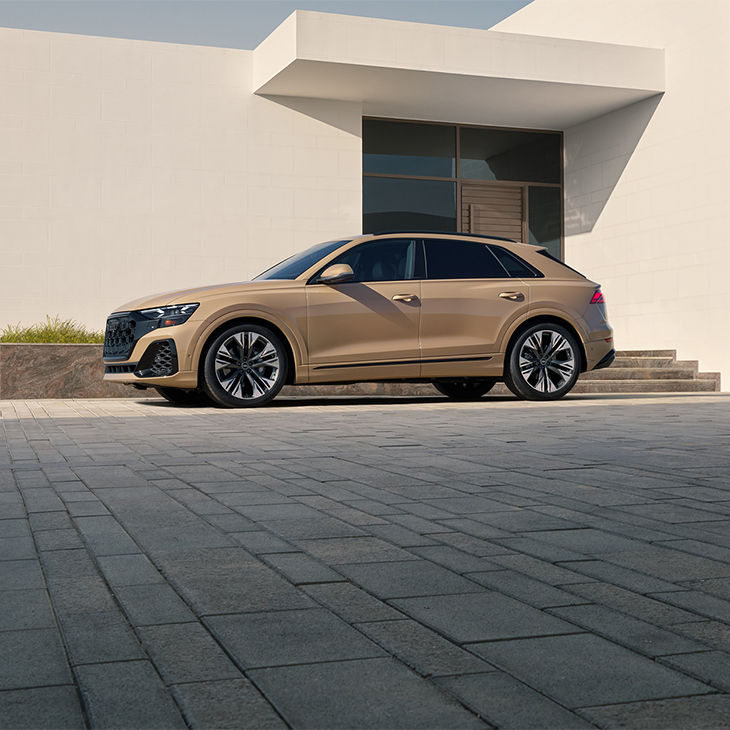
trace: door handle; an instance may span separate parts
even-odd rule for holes
[[[418,296],[414,294],[397,294],[392,297],[392,301],[398,301],[411,302],[418,301]]]
[[[524,301],[525,297],[523,293],[519,292],[501,292],[499,295],[500,298],[506,299],[512,301]]]

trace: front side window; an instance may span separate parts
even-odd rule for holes
[[[413,279],[416,260],[416,241],[408,239],[389,239],[365,243],[350,249],[330,264],[348,264],[353,269],[355,282],[368,282],[395,281]]]
[[[507,278],[507,273],[485,244],[476,242],[445,239],[428,239],[424,241],[426,257],[426,271],[428,279],[468,279],[491,278]]]
[[[321,259],[341,246],[353,239],[343,239],[345,240],[330,241],[317,244],[302,252],[293,255],[255,277],[254,280],[282,279],[295,279],[315,264]]]

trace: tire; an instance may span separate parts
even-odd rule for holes
[[[185,406],[202,405],[213,405],[213,403],[206,393],[198,389],[186,389],[156,386],[154,389],[165,399],[171,403],[177,405]]]
[[[475,401],[491,390],[497,381],[497,378],[483,378],[485,379],[461,380],[436,380],[432,381],[432,385],[442,394],[455,401]]]
[[[566,395],[574,386],[579,376],[581,367],[581,356],[578,344],[574,336],[563,326],[552,323],[540,323],[530,327],[520,334],[509,352],[505,377],[505,384],[519,398],[529,400],[557,400]]]
[[[216,403],[226,407],[241,408],[262,406],[272,400],[279,392],[285,383],[288,369],[287,351],[279,335],[262,325],[244,323],[234,325],[224,331],[211,342],[205,354],[203,366],[203,383],[205,391]]]

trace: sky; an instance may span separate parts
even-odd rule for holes
[[[0,27],[8,27],[236,48],[252,49],[260,42],[295,9],[303,9],[429,23],[479,28],[488,28],[528,4],[529,0],[327,0],[314,2],[281,0],[0,0]]]

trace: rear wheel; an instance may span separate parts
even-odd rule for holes
[[[228,407],[256,407],[271,401],[278,393],[286,381],[288,362],[285,347],[280,337],[269,329],[261,325],[244,323],[235,325],[221,333],[211,344],[206,353],[203,369],[204,388],[214,401]]]
[[[549,323],[541,323],[528,328],[517,339],[509,354],[508,365],[505,374],[505,384],[519,398],[531,400],[555,400],[563,397],[573,388],[580,374],[581,357],[579,347],[574,336],[565,328],[557,324]]]
[[[485,378],[483,379],[459,380],[436,380],[432,381],[433,386],[441,393],[451,399],[457,401],[472,401],[477,400],[490,391],[496,382],[496,378]]]
[[[206,393],[198,389],[186,389],[156,386],[155,389],[161,396],[171,403],[177,405],[213,405],[213,402]]]

